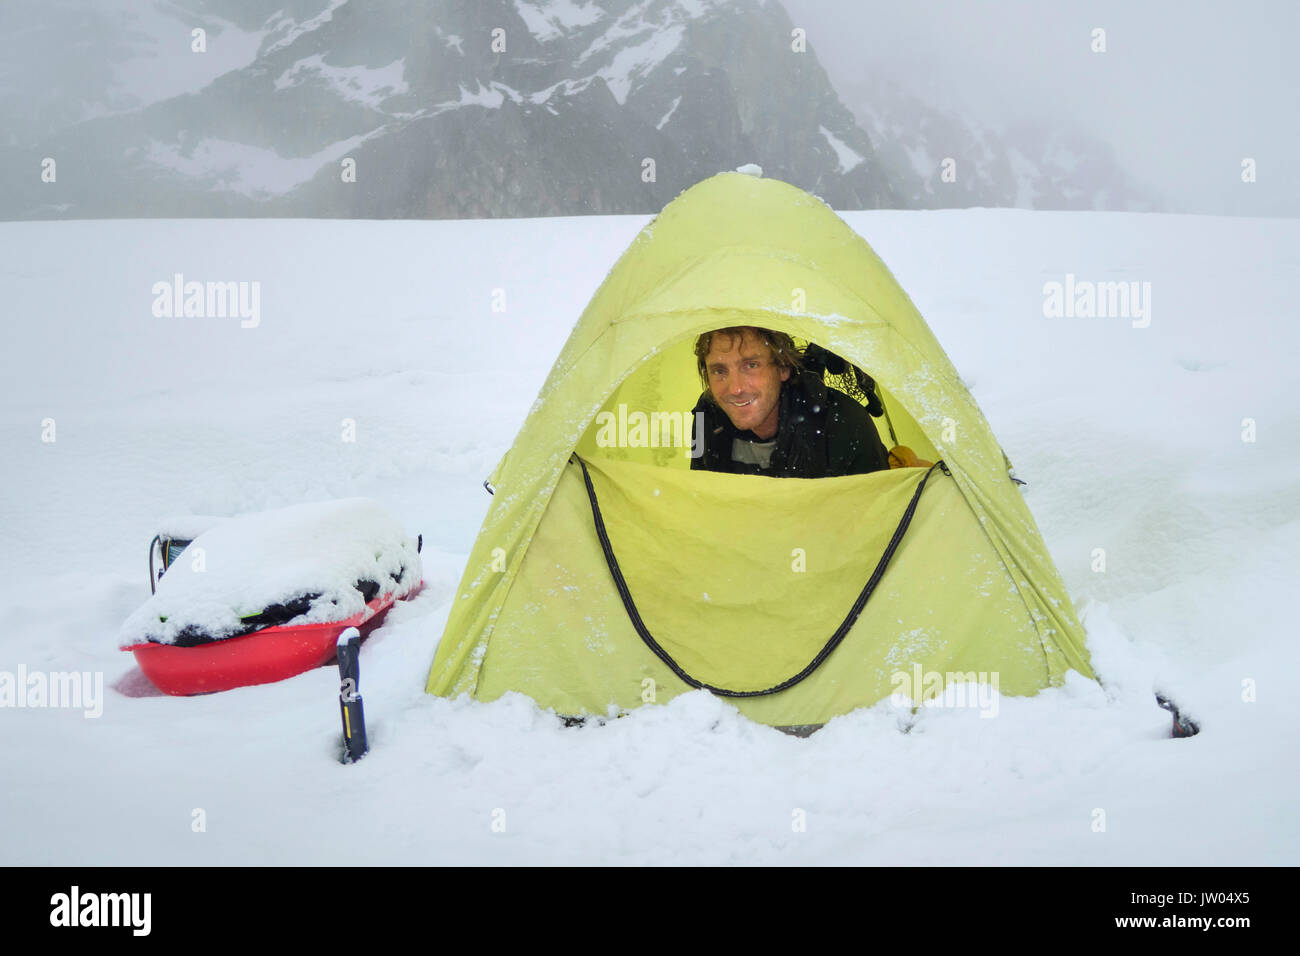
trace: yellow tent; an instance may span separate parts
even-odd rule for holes
[[[492,476],[496,494],[469,559],[428,678],[429,693],[491,700],[515,690],[566,717],[619,712],[703,686],[730,698],[750,718],[777,727],[808,727],[899,693],[917,702],[946,685],[981,679],[1016,697],[1059,683],[1070,668],[1092,678],[1082,627],[990,428],[923,318],[867,243],[822,202],[785,182],[726,172],[685,191],[641,232],[610,272],[576,325],[513,445]],[[690,470],[691,410],[702,391],[692,349],[697,334],[740,324],[781,330],[843,356],[875,378],[885,406],[885,445],[903,444],[942,466],[819,479],[778,479]]]

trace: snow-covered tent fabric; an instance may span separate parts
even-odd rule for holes
[[[563,715],[603,715],[673,698],[698,683],[733,691],[736,707],[755,720],[777,726],[812,726],[900,691],[899,674],[996,675],[1000,693],[1021,696],[1061,682],[1070,669],[1092,677],[1082,627],[989,425],[921,315],[868,244],[819,199],[780,181],[726,172],[685,191],[644,228],[610,272],[576,325],[513,445],[491,477],[496,494],[471,554],[427,679],[429,693],[491,700],[516,690]],[[698,333],[739,324],[773,328],[832,350],[875,377],[888,414],[885,444],[906,444],[947,471],[912,468],[826,479],[777,479],[690,471],[688,451],[660,414],[658,435],[647,435],[637,413],[689,412],[701,391],[692,348]],[[846,635],[803,680],[770,694],[816,659],[871,575],[921,481],[930,474],[912,520],[877,588]],[[637,633],[598,538],[584,465],[628,592],[660,654]]]

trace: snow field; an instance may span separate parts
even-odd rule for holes
[[[457,582],[489,500],[480,483],[510,444],[579,312],[647,217],[451,222],[149,221],[0,224],[0,286],[6,347],[0,354],[0,602],[11,611],[0,641],[0,671],[102,672],[103,716],[87,720],[78,709],[0,706],[5,737],[0,862],[33,864],[442,863],[1294,864],[1297,860],[1297,706],[1285,689],[1298,658],[1288,599],[1300,559],[1299,414],[1291,389],[1300,265],[1300,224],[1286,220],[969,210],[846,213],[909,291],[980,404],[1022,479],[1030,506],[1089,629],[1089,647],[1105,687],[1080,679],[1031,699],[1001,699],[996,720],[967,708],[923,708],[914,718],[887,703],[840,718],[805,741],[753,724],[702,691],[594,728],[564,729],[524,697],[484,704],[427,697],[423,684]],[[361,680],[373,753],[355,767],[338,765],[337,673],[327,667],[278,684],[186,699],[145,696],[115,638],[123,621],[149,597],[145,552],[159,520],[178,513],[225,515],[359,494],[379,500],[424,541],[425,591],[395,609],[361,651]],[[261,324],[242,330],[238,318],[155,318],[150,288],[178,272],[193,280],[261,282]],[[1151,318],[1045,318],[1043,284],[1076,279],[1151,283]],[[1167,690],[1204,726],[1200,737],[1172,742],[1151,689]]]

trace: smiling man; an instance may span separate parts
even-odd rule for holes
[[[787,334],[755,327],[733,327],[706,332],[696,340],[697,366],[706,389],[693,411],[703,415],[704,447],[702,455],[692,459],[691,468],[740,474],[812,478],[860,474],[889,468],[888,455],[865,407],[846,395],[827,386],[819,375],[803,370],[800,352]]]

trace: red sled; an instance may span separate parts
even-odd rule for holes
[[[162,693],[177,696],[215,693],[239,687],[277,682],[327,664],[337,657],[337,639],[346,629],[356,627],[364,636],[380,625],[395,600],[412,596],[422,588],[421,536],[412,539],[379,503],[363,497],[303,504],[228,518],[190,516],[168,519],[149,546],[151,598],[123,625],[121,650],[133,652],[141,673]],[[170,569],[190,550],[225,571],[224,575],[178,573]],[[196,610],[219,606],[224,599],[238,619],[218,625],[227,636],[212,633]],[[261,589],[260,569],[270,564],[293,571]],[[355,568],[356,582],[345,576],[338,567]],[[311,616],[327,620],[299,623]],[[361,607],[345,618],[328,620]]]
[[[148,642],[134,644],[121,649],[132,651],[142,672],[158,689],[168,695],[183,696],[219,692],[237,687],[277,682],[327,664],[335,658],[337,637],[348,627],[357,627],[364,637],[381,624],[396,596],[390,593],[372,599],[364,610],[342,621],[272,626],[237,637],[191,646],[180,646]]]

